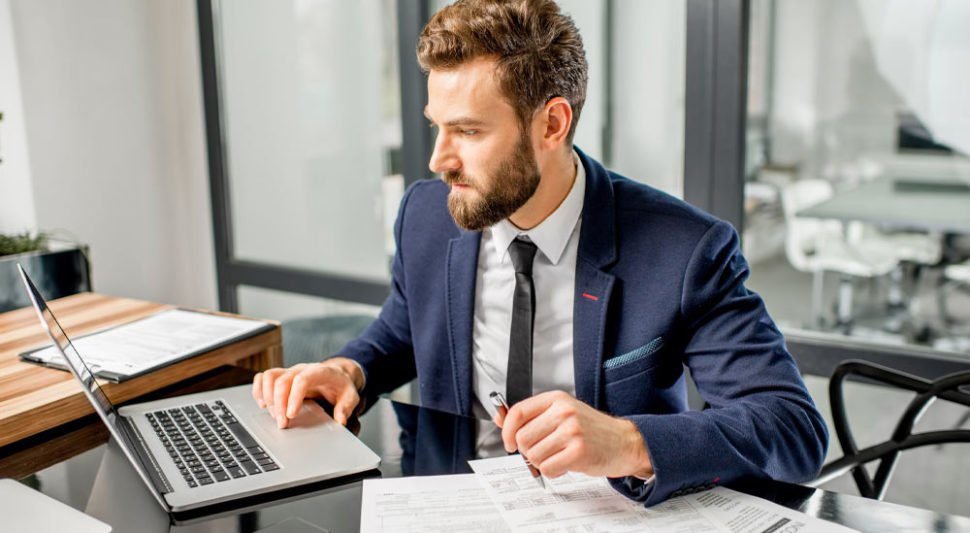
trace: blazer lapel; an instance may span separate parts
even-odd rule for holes
[[[457,412],[467,416],[471,415],[472,381],[471,376],[472,354],[472,326],[474,307],[477,264],[481,233],[463,231],[462,235],[450,241],[447,256],[446,311],[448,323],[448,339],[453,371],[453,388]]]
[[[612,185],[607,171],[599,164],[577,149],[587,177],[576,269],[573,332],[574,375],[577,398],[599,409],[602,397],[602,368],[609,304],[616,278],[605,270],[616,261],[615,211]]]

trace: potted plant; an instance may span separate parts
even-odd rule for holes
[[[53,239],[50,235],[43,233],[32,234],[30,232],[11,235],[0,233],[0,312],[28,306],[29,302],[16,269],[18,263],[22,265],[45,298],[53,299],[84,291],[91,290],[89,263],[87,256],[87,247],[79,244]]]

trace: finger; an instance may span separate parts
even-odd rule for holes
[[[525,448],[520,442],[519,447],[520,452],[527,456],[527,458],[537,466],[541,465],[551,457],[560,452],[570,444],[572,437],[569,433],[565,431],[555,430],[540,440]]]
[[[496,407],[496,413],[493,419],[500,428],[503,427],[504,423],[508,413],[508,408],[503,405]]]
[[[526,423],[543,412],[557,399],[566,394],[556,391],[540,394],[526,399],[517,403],[511,407],[506,416],[502,428],[502,436],[506,451],[510,453],[517,449],[515,437],[518,430]]]
[[[568,446],[549,457],[538,466],[541,474],[549,478],[557,478],[569,471],[582,471],[578,461],[579,455],[575,446]]]
[[[254,399],[259,407],[266,407],[262,399],[262,373],[257,373],[254,377],[253,382],[253,386],[251,390]]]
[[[336,422],[342,425],[346,425],[348,420],[359,402],[359,396],[355,388],[351,383],[343,390],[334,406],[334,418]]]
[[[300,372],[293,378],[286,403],[285,412],[285,418],[292,419],[296,417],[302,405],[307,393],[308,382],[309,380],[306,372]]]
[[[515,435],[515,441],[516,449],[532,458],[531,448],[557,432],[563,422],[563,418],[560,410],[551,407],[521,426]]]
[[[285,414],[287,409],[287,401],[290,391],[292,381],[297,373],[295,372],[286,372],[277,378],[274,383],[274,388],[273,415],[276,417],[281,428],[285,427],[286,418]]]
[[[282,369],[275,368],[266,371],[262,373],[262,379],[261,390],[263,403],[265,408],[269,409],[272,407],[273,399],[273,383],[277,375],[282,372]]]

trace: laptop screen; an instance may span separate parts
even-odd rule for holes
[[[95,407],[105,418],[109,415],[118,416],[115,408],[97,382],[94,375],[76,350],[68,337],[48,307],[46,302],[25,272],[21,268],[21,274],[31,301],[45,323],[50,336],[65,359],[68,366],[76,376]]]
[[[82,385],[82,389],[94,408],[105,423],[113,437],[117,439],[123,450],[150,490],[155,488],[148,472],[148,467],[137,452],[138,446],[123,425],[124,419],[119,416],[115,408],[97,382],[94,375],[74,347],[70,339],[61,327],[56,318],[35,286],[21,266],[18,265],[22,280],[35,309],[40,317],[43,326],[58,349],[65,359],[68,367]],[[166,505],[155,489],[153,495],[165,508]]]

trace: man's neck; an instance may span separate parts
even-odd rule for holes
[[[539,186],[533,196],[518,210],[509,217],[509,221],[520,230],[529,230],[539,225],[560,206],[567,196],[575,181],[577,171],[572,150],[571,148],[563,157],[557,157],[550,160],[546,168],[542,170]]]

